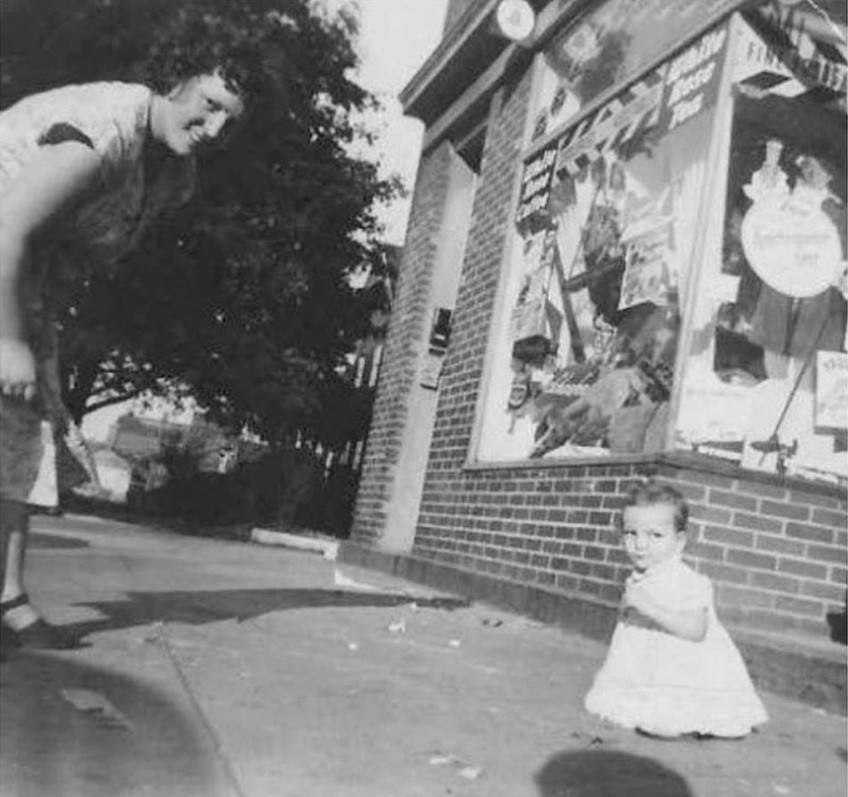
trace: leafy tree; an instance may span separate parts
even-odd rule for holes
[[[329,19],[305,0],[51,0],[2,0],[2,105],[53,85],[108,79],[139,79],[161,89],[199,68],[210,68],[234,51],[251,67],[240,79],[251,92],[250,114],[229,147],[200,165],[200,190],[190,203],[151,229],[138,249],[113,269],[85,269],[85,278],[60,281],[63,371],[66,402],[74,415],[148,391],[186,390],[218,420],[240,427],[245,424],[272,440],[282,440],[295,428],[319,430],[327,426],[325,407],[339,405],[335,365],[367,326],[369,310],[344,277],[366,263],[378,273],[387,266],[373,207],[402,191],[396,179],[381,180],[375,164],[349,155],[345,145],[371,133],[356,124],[356,112],[376,105],[376,100],[348,77],[355,64],[356,18],[345,12]]]

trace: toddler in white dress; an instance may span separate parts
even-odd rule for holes
[[[688,508],[684,498],[674,488],[649,480],[633,489],[622,512],[622,541],[635,568],[625,584],[618,621],[605,662],[585,699],[586,709],[624,727],[637,729],[655,736],[672,737],[688,734],[736,738],[744,736],[768,718],[764,707],[756,693],[739,652],[715,613],[711,581],[682,563],[681,556],[685,545]]]

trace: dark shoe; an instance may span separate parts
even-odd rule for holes
[[[16,640],[11,639],[11,634],[7,632],[6,627],[0,624],[0,663],[8,661],[10,658],[8,651],[15,646]]]
[[[20,629],[13,629],[4,624],[0,623],[0,639],[4,648],[5,646],[29,649],[50,650],[66,650],[80,647],[79,639],[73,634],[58,626],[53,625],[38,617],[36,621]],[[0,603],[0,618],[8,611],[28,604],[29,598],[25,592],[13,599]]]

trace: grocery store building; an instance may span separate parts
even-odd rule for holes
[[[719,615],[734,633],[758,683],[821,705],[844,707],[845,696],[846,516],[848,369],[846,350],[846,9],[842,1],[635,0],[450,0],[443,39],[400,96],[406,111],[426,125],[419,169],[350,541],[343,546],[343,558],[487,600],[600,638],[610,633],[627,568],[616,530],[617,509],[634,479],[653,474],[675,484],[691,502],[688,561],[714,581]]]

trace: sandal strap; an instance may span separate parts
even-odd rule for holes
[[[0,601],[0,615],[4,614],[8,611],[29,604],[29,596],[24,592],[16,597],[5,601]]]

